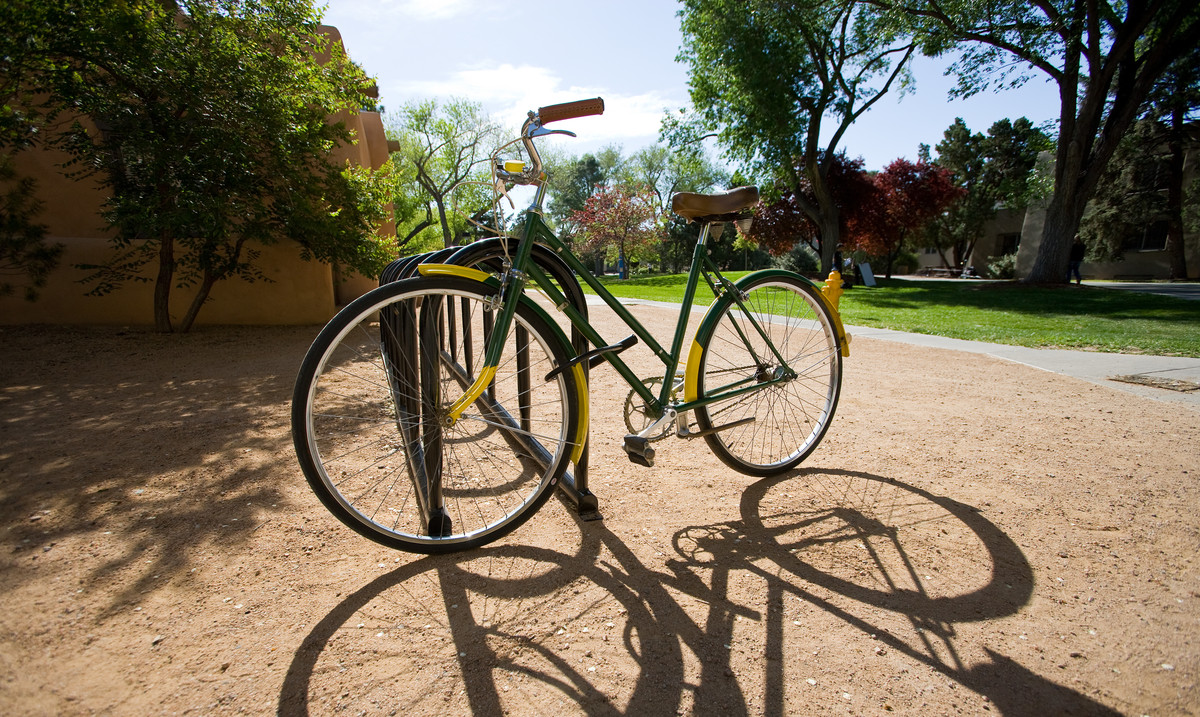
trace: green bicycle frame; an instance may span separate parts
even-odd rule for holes
[[[615,352],[604,352],[604,357],[642,399],[651,414],[660,415],[669,402],[686,335],[687,326],[701,275],[717,299],[725,291],[744,312],[745,308],[740,292],[733,283],[723,277],[708,255],[707,244],[710,224],[704,225],[696,245],[673,338],[669,348],[665,348],[547,227],[540,213],[541,191],[532,208],[526,212],[525,232],[511,261],[511,268],[502,277],[501,309],[494,324],[495,337],[487,348],[484,366],[493,368],[499,364],[503,338],[507,334],[517,302],[511,299],[523,291],[528,280],[533,282],[569,320],[593,346],[601,347],[610,345],[566,298],[549,277],[530,259],[534,243],[541,243],[556,253],[573,272],[583,280],[659,359],[665,367],[661,389],[657,397]],[[767,344],[784,370],[779,377],[765,381],[749,380],[712,389],[707,397],[670,405],[679,413],[789,379],[796,375],[768,339]],[[455,405],[460,411],[452,413],[455,417],[478,396],[475,385]],[[766,339],[767,333],[749,311],[745,312],[756,332]],[[491,372],[485,369],[476,383],[480,394],[490,379]],[[748,348],[752,344],[743,336]]]

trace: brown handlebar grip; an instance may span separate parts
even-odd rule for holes
[[[557,121],[593,115],[601,115],[604,111],[604,102],[601,97],[564,103],[543,107],[538,110],[538,115],[542,125]]]

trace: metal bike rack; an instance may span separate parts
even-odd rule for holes
[[[387,266],[380,274],[380,285],[413,277],[421,264],[451,264],[474,267],[482,265],[496,271],[500,271],[500,260],[506,253],[501,242],[514,240],[490,238],[460,247],[453,247],[398,259]],[[598,500],[588,487],[590,435],[585,435],[583,449],[572,470],[567,470],[558,483],[559,495],[566,500],[583,520],[600,520]],[[382,317],[380,322],[390,322],[391,329],[382,335],[385,361],[394,365],[401,363],[394,358],[402,351],[420,351],[423,343],[431,341],[444,342],[444,336],[427,337],[420,331],[419,316],[397,309]],[[578,279],[558,256],[542,245],[534,245],[533,261],[557,283],[572,306],[586,318],[587,302]],[[572,325],[571,330],[572,349],[578,357],[589,350],[588,340]],[[518,361],[518,380],[526,384],[535,378],[529,375],[529,369]],[[406,377],[396,374],[393,380],[393,391],[398,395],[410,395],[395,385],[396,381],[421,379],[413,376]],[[410,472],[423,478],[429,475],[428,466],[411,465]],[[401,426],[400,431],[407,445],[413,446],[412,429]],[[407,337],[410,346],[396,346],[387,339],[392,336]],[[442,506],[428,505],[427,509],[435,521],[441,513]],[[471,374],[476,357],[464,356],[461,360]],[[419,406],[402,406],[398,403],[397,408],[415,415],[421,410]],[[549,457],[530,449],[529,454],[544,465]],[[423,451],[409,449],[410,458],[423,455]],[[585,360],[582,364],[586,381],[590,367]],[[421,395],[428,396],[432,393],[422,384]],[[492,410],[506,411],[505,407],[493,406]]]

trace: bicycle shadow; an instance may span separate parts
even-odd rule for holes
[[[518,545],[487,548],[464,554],[423,558],[378,577],[348,596],[313,627],[295,653],[279,695],[279,715],[305,715],[329,706],[369,708],[383,702],[410,710],[499,714],[526,703],[552,707],[554,699],[584,714],[782,714],[796,708],[796,687],[787,670],[794,652],[784,614],[784,596],[791,596],[983,696],[1002,714],[1051,713],[1117,714],[1083,695],[1036,674],[1013,659],[985,647],[986,660],[969,664],[957,654],[956,625],[997,619],[1016,613],[1033,596],[1033,570],[1016,543],[973,507],[894,480],[857,472],[808,469],[750,485],[742,495],[740,520],[678,529],[671,539],[678,555],[658,570],[601,523],[580,523],[574,549],[562,550]],[[976,554],[987,559],[975,580],[940,588],[926,572],[925,537],[945,534],[947,543],[970,543],[950,559]],[[746,624],[762,625],[761,689],[740,678],[748,667],[730,650]],[[592,641],[583,657],[565,642],[590,639],[573,625],[588,622],[613,626],[614,640]],[[736,587],[749,575],[767,584],[767,600],[747,601]],[[856,571],[840,558],[849,549],[861,552],[873,571]],[[608,670],[594,671],[594,658],[628,666],[619,680]],[[419,694],[402,691],[413,673],[430,675]],[[909,622],[912,634],[890,628],[880,614]],[[621,620],[599,622],[616,611]]]
[[[1120,714],[1079,693],[1035,673],[1013,659],[984,646],[988,661],[967,666],[955,645],[956,625],[999,619],[1017,613],[1034,595],[1033,569],[1016,543],[974,507],[892,479],[855,471],[803,469],[784,476],[762,480],[746,488],[740,505],[742,520],[723,526],[732,534],[741,534],[741,541],[694,539],[682,531],[676,547],[684,559],[668,565],[677,575],[686,576],[705,561],[696,561],[696,554],[709,554],[717,570],[739,567],[757,574],[771,586],[767,606],[766,714],[784,714],[784,619],[777,607],[787,593],[834,616],[893,650],[924,664],[985,697],[1002,714]],[[947,542],[961,546],[959,555],[947,556],[940,550],[928,557],[937,562],[974,557],[991,569],[985,582],[957,584],[937,595],[905,541],[917,530],[948,535]],[[814,509],[771,510],[766,497],[786,485],[795,494],[797,484],[812,486]],[[882,623],[839,604],[844,597],[854,604],[885,610],[910,622],[916,639],[904,639]],[[845,557],[847,546],[855,546],[874,569],[870,582],[848,576],[854,568],[846,561],[819,567],[816,559],[830,557],[828,546],[841,546],[831,557]],[[761,560],[781,571],[766,570],[754,561]],[[839,600],[819,595],[817,589],[826,589]],[[806,557],[811,548],[816,558]]]

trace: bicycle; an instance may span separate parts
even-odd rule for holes
[[[506,236],[395,262],[381,286],[348,304],[319,333],[301,365],[293,397],[292,423],[295,449],[305,477],[325,506],[346,525],[375,542],[412,552],[437,553],[479,547],[514,530],[541,507],[557,485],[579,506],[596,507],[586,483],[589,369],[606,360],[629,386],[623,447],[635,464],[654,466],[653,442],[669,436],[704,439],[719,459],[736,471],[755,476],[775,476],[800,464],[822,440],[836,411],[848,338],[836,309],[837,274],[830,274],[829,297],[806,277],[770,268],[730,282],[710,259],[705,244],[730,222],[744,222],[759,198],[756,187],[741,187],[722,194],[680,193],[671,199],[674,213],[701,225],[672,342],[665,348],[593,275],[541,218],[547,180],[534,140],[550,134],[575,134],[545,124],[604,112],[602,98],[543,107],[528,114],[518,138],[496,152],[492,164],[497,195],[518,184],[536,188],[519,238]],[[589,322],[579,280],[587,284],[633,333],[621,341],[609,344]],[[663,364],[663,374],[642,379],[618,355],[641,340]],[[702,278],[715,297],[683,357],[688,320]],[[534,288],[570,323],[572,339],[527,290]],[[502,151],[520,141],[528,161],[501,158]]]

